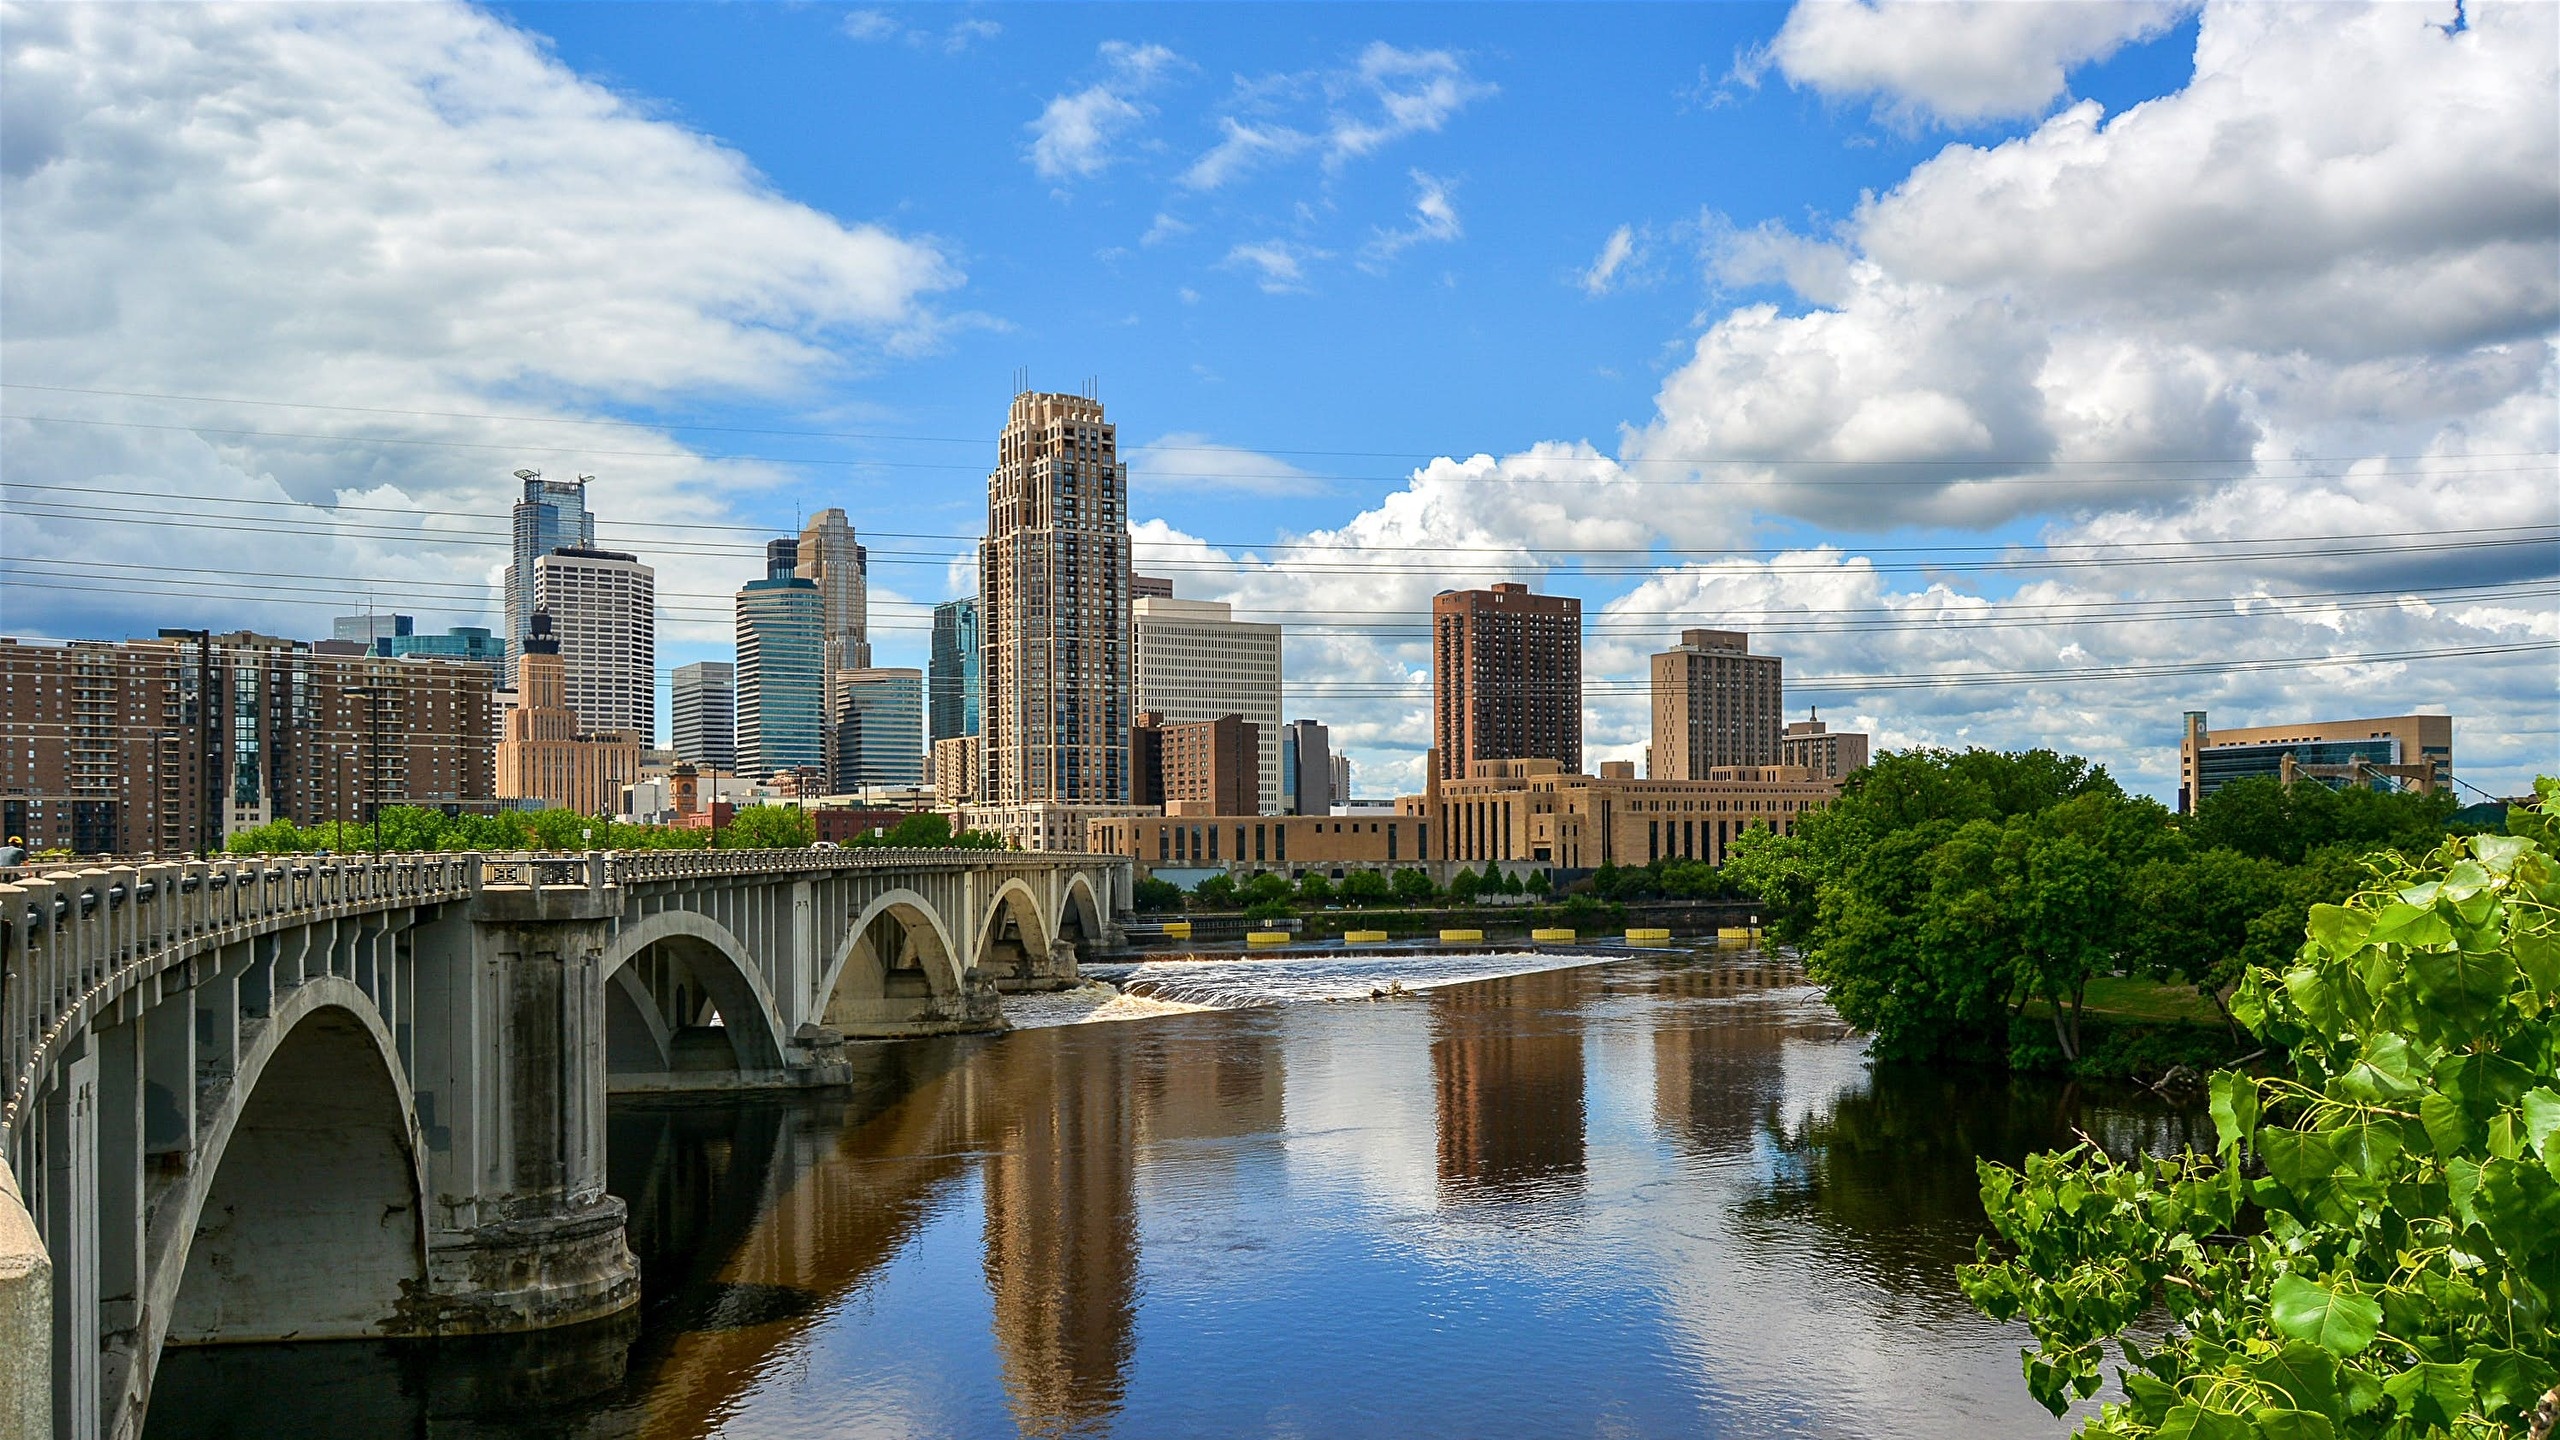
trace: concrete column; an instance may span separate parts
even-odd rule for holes
[[[0,1154],[0,1436],[42,1437],[51,1435],[53,1330],[50,1257],[25,1206],[6,1156]]]
[[[68,1436],[89,1437],[100,1430],[98,1168],[98,1093],[96,1056],[84,1045],[57,1065],[54,1088],[45,1101],[44,1233],[56,1266],[51,1329],[60,1359],[53,1376],[53,1409]]]
[[[451,1335],[540,1329],[612,1315],[638,1301],[638,1271],[624,1239],[624,1203],[604,1191],[605,1004],[602,960],[622,891],[595,883],[598,865],[585,885],[486,886],[472,905],[469,943],[419,953],[422,1027],[431,1013],[472,1033],[468,1042],[420,1036],[420,1085],[434,1091],[438,1114],[469,1111],[478,1130],[469,1151],[430,1161],[438,1193],[429,1237],[428,1292],[403,1317],[410,1333]]]

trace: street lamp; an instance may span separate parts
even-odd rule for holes
[[[373,784],[372,769],[379,764],[379,701],[386,691],[381,687],[369,685],[345,689],[340,693],[349,697],[363,697],[367,703],[367,762],[360,770],[360,793],[371,811],[374,855],[378,858],[382,852],[380,804]]]
[[[157,632],[161,639],[192,639],[198,644],[198,676],[197,711],[200,752],[196,778],[199,810],[198,837],[199,859],[209,859],[214,822],[213,805],[217,785],[212,778],[220,761],[214,717],[213,672],[209,630],[163,627]]]

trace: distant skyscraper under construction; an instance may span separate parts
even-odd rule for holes
[[[1100,401],[1086,396],[1024,391],[1014,397],[1000,441],[999,463],[988,479],[988,525],[979,556],[984,706],[982,714],[983,798],[991,804],[1123,802],[1130,795],[1129,740],[1134,689],[1126,471]]]

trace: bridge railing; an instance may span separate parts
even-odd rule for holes
[[[187,952],[190,943],[235,928],[255,931],[295,916],[345,910],[390,909],[469,898],[478,878],[476,855],[427,855],[258,858],[100,866],[22,876],[0,887],[0,1088],[0,1140],[17,1134],[44,1068],[77,1026],[102,1003]]]
[[[1115,856],[942,847],[925,848],[860,847],[843,849],[741,850],[651,850],[607,853],[605,857],[616,884],[743,875],[825,873],[855,869],[893,869],[975,867],[1010,869],[1041,869],[1067,862],[1111,863]]]

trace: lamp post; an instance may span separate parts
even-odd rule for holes
[[[369,685],[347,688],[341,693],[349,697],[363,697],[367,703],[367,720],[366,763],[360,767],[360,795],[371,812],[374,854],[378,858],[382,852],[380,804],[372,780],[372,769],[379,764],[379,701],[385,692],[381,686]]]
[[[198,645],[198,673],[197,714],[200,751],[196,779],[199,812],[197,831],[199,859],[209,859],[214,822],[214,796],[218,787],[212,778],[219,763],[218,734],[214,718],[213,671],[209,630],[163,627],[157,632],[161,639],[193,639]]]

